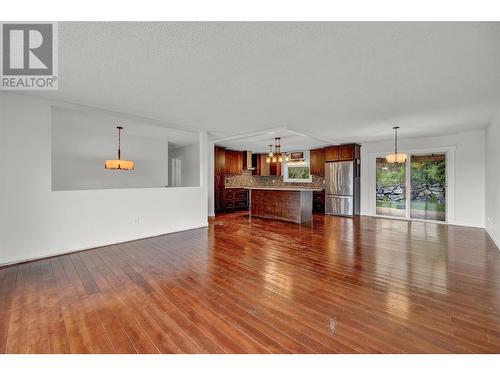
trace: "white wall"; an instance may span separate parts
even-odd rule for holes
[[[206,157],[200,158],[202,167],[200,171],[202,186],[189,188],[112,189],[77,191],[51,191],[51,102],[28,96],[0,92],[0,264],[54,255],[60,253],[200,227],[207,225],[207,188]],[[201,155],[207,155],[206,134],[200,134]]]
[[[182,186],[188,187],[199,186],[200,184],[200,149],[199,144],[194,144],[186,146],[169,149],[169,166],[172,165],[171,161],[173,158],[181,160],[182,182]],[[171,173],[169,181],[174,180]]]
[[[131,133],[128,125],[123,129],[121,143],[122,159],[133,160],[135,164],[135,169],[130,171],[112,170],[107,170],[103,167],[105,159],[115,159],[118,140],[117,124],[122,124],[121,118],[111,118],[107,116],[98,116],[81,111],[62,109],[55,107],[52,112],[52,190],[77,190],[119,188],[139,188],[162,187],[168,186],[168,140],[157,135],[141,136]]]
[[[495,242],[498,248],[500,249],[500,111],[497,115],[486,131],[486,211],[486,228],[491,237]]]
[[[454,174],[454,185],[449,187],[454,189],[454,211],[450,210],[448,220],[450,224],[480,227],[485,227],[485,130],[475,131],[436,137],[407,139],[400,135],[399,147],[401,152],[409,152],[414,151],[452,149],[454,156]],[[366,143],[362,145],[361,151],[362,155],[361,176],[361,215],[374,215],[372,203],[374,197],[373,181],[375,174],[375,164],[373,160],[373,154],[387,152],[393,150],[393,141]],[[451,186],[452,181],[448,181]]]

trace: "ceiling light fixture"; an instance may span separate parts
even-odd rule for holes
[[[407,156],[406,154],[402,153],[398,153],[398,132],[399,126],[392,127],[394,128],[395,134],[394,153],[386,155],[386,161],[389,163],[402,163],[406,162]]]
[[[269,163],[272,161],[274,163],[279,162],[281,163],[284,159],[287,163],[290,159],[288,155],[281,152],[281,138],[277,136],[274,140],[274,148],[273,150],[273,145],[269,145],[269,148],[268,157],[266,158],[266,162]]]
[[[269,145],[269,151],[268,156],[271,157],[273,156],[273,145],[271,145],[273,144]]]
[[[133,170],[134,168],[134,162],[129,160],[121,160],[121,130],[124,128],[120,126],[117,126],[118,132],[118,146],[117,159],[113,160],[106,160],[105,163],[105,169],[120,170]]]

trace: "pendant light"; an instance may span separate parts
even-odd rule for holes
[[[281,138],[277,137],[273,140],[275,141],[274,145],[274,149],[272,143],[269,147],[269,151],[266,158],[266,162],[269,163],[272,161],[274,163],[279,162],[281,163],[284,159],[287,163],[290,159],[289,156],[286,154],[281,153],[281,146],[280,142]]]
[[[278,157],[282,158],[281,157],[280,142],[280,137],[279,139],[278,137],[274,139],[274,154],[272,159],[273,163],[276,163],[278,161]]]
[[[273,145],[271,145],[273,144],[269,145],[269,150],[268,155],[266,159],[266,162],[269,163],[271,162],[271,158],[272,158],[274,154],[273,153]]]
[[[275,152],[277,156],[277,161],[281,163],[282,161],[281,146],[280,142],[280,138],[278,137],[276,138],[275,139]]]
[[[278,161],[281,163],[284,159],[287,163],[290,160],[289,155],[281,152],[281,139],[282,138],[278,137],[276,138],[275,139],[275,152],[278,156]]]
[[[118,132],[118,146],[117,159],[113,160],[106,160],[105,163],[105,169],[120,170],[133,170],[134,168],[134,162],[129,160],[122,160],[121,157],[121,130],[124,128],[121,126],[117,126]]]
[[[394,128],[395,134],[394,153],[386,155],[386,161],[389,163],[402,163],[406,162],[407,156],[406,154],[402,153],[398,153],[398,132],[399,126],[392,127]]]

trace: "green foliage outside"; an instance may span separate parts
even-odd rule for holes
[[[445,186],[446,180],[446,175],[445,171],[446,169],[445,160],[436,161],[432,160],[427,161],[413,162],[411,164],[411,180],[412,186],[420,186],[424,185],[431,186],[436,184],[442,187]]]
[[[412,162],[411,167],[411,180],[412,186],[419,186],[424,185],[431,186],[436,184],[440,186],[445,186],[446,180],[446,166],[444,160],[438,161],[429,160],[429,161]],[[386,163],[379,159],[377,162],[376,175],[377,187],[393,187],[403,185],[405,177],[405,163]]]
[[[445,204],[434,202],[417,201],[413,200],[410,205],[412,210],[434,211],[443,212],[445,211]]]
[[[411,209],[416,210],[438,211],[443,212],[445,211],[445,204],[433,203],[426,202],[420,201],[411,201]],[[376,200],[376,207],[393,208],[404,209],[405,205],[405,201],[396,202],[392,202],[388,200]]]
[[[404,200],[400,201],[390,201],[389,199],[385,199],[381,200],[377,199],[376,203],[376,207],[392,208],[403,209],[405,208],[405,202]]]
[[[390,187],[394,187],[404,185],[405,175],[405,164],[397,163],[387,163],[381,159],[377,159],[376,176],[376,181],[377,187],[387,188]]]
[[[306,179],[310,178],[309,167],[295,166],[288,166],[288,178],[295,179]]]
[[[412,161],[410,170],[411,178],[412,199],[410,205],[411,210],[431,212],[445,212],[446,207],[443,201],[444,189],[446,185],[446,164],[444,160],[428,160]],[[377,189],[394,188],[400,186],[404,188],[405,182],[406,164],[402,163],[386,163],[384,158],[378,158],[376,166],[376,183]],[[382,208],[400,209],[404,210],[405,204],[405,200],[390,200],[387,194],[381,198],[379,193],[377,196],[376,206]],[[432,190],[437,187],[441,187],[442,194],[437,190]],[[423,191],[425,194],[420,195]]]

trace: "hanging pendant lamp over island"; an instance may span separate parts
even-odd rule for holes
[[[106,160],[105,163],[105,169],[120,170],[133,170],[134,168],[134,162],[129,160],[122,160],[121,157],[121,130],[124,128],[120,126],[117,126],[118,132],[118,146],[117,159],[113,160]]]
[[[273,149],[273,144],[269,145],[269,152],[265,162],[270,163],[271,161],[274,163],[279,162],[281,163],[284,159],[287,163],[290,160],[288,155],[281,152],[281,138],[276,136],[274,146],[274,152]]]
[[[386,161],[389,163],[402,163],[406,162],[407,156],[406,154],[402,153],[398,153],[398,132],[399,126],[392,127],[394,128],[395,133],[395,141],[394,145],[395,145],[394,149],[394,153],[386,155]]]

